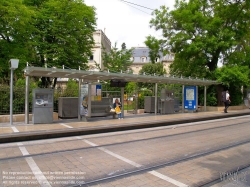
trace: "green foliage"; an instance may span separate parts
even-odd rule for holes
[[[209,86],[207,89],[206,105],[209,106],[217,106],[217,95],[216,86],[212,85],[213,86]],[[204,105],[204,87],[202,86],[203,87],[198,87],[198,104],[200,105]]]
[[[223,82],[221,83],[228,88],[229,88],[232,86],[236,87],[239,86],[239,87],[244,86],[249,86],[250,84],[249,77],[250,71],[248,67],[246,66],[229,65],[227,66],[223,66],[222,68],[218,68],[215,72],[215,76],[219,82]]]
[[[133,102],[128,102],[124,103],[124,110],[134,110],[135,108],[135,101],[131,101]]]
[[[152,96],[153,95],[151,90],[145,89],[143,91],[142,89],[139,93],[138,100],[138,109],[144,109],[144,100],[145,96]]]
[[[176,54],[174,62],[171,66],[171,74],[196,77],[201,77],[210,78],[212,72],[216,70],[219,60],[221,60],[225,63],[229,62],[231,58],[235,57],[233,54],[240,50],[246,54],[247,54],[244,47],[236,47],[240,44],[249,44],[249,37],[250,9],[250,4],[246,2],[248,1],[224,0],[219,1],[215,0],[204,1],[194,0],[186,1],[182,0],[176,1],[175,10],[169,11],[166,6],[161,6],[159,10],[155,10],[153,14],[155,17],[150,21],[151,27],[153,27],[157,30],[161,30],[166,43],[165,44],[165,49]],[[238,56],[238,60],[246,60],[246,58],[240,59],[243,55],[242,54]]]
[[[10,102],[10,87],[5,85],[1,85],[3,86],[0,86],[0,103],[1,109],[0,114],[9,114]]]
[[[113,46],[110,52],[106,52],[105,49],[102,55],[103,61],[103,62],[105,69],[110,71],[111,72],[118,72],[123,71],[123,72],[127,71],[129,67],[132,63],[133,61],[131,60],[132,54],[132,50],[134,49],[129,49],[129,50],[125,48],[120,50],[116,47],[116,43],[114,47]]]
[[[16,87],[24,87],[25,89],[26,83],[26,79],[22,78],[23,79],[18,79],[15,84]],[[33,82],[35,81],[31,79],[30,81],[29,79],[29,89],[31,89],[31,90],[38,87],[36,82]]]
[[[243,98],[243,94],[241,90],[241,87],[240,89],[238,85],[237,87],[232,86],[229,90],[230,98],[231,102],[230,105],[241,105],[243,103],[243,99],[241,98]]]
[[[148,46],[150,50],[149,53],[150,60],[153,65],[155,63],[157,58],[160,58],[160,51],[161,53],[163,49],[162,48],[162,42],[164,41],[160,40],[157,40],[155,37],[151,36],[147,36],[146,39],[147,40],[143,43],[147,44],[145,45]]]
[[[13,87],[13,113],[15,114],[24,113],[25,107],[25,79],[18,79]],[[3,86],[0,86],[0,99],[1,97],[0,104],[0,110],[1,108],[0,114],[9,114],[10,106],[10,87],[5,85],[1,85]],[[29,110],[31,113],[32,109],[32,90],[35,88],[37,88],[37,84],[32,80],[30,80],[29,87],[29,106],[30,106]]]
[[[62,97],[78,97],[78,89],[79,91],[78,86],[78,82],[74,81],[76,80],[69,79],[66,85],[66,89],[64,91],[62,95]]]
[[[71,68],[78,69],[79,65],[83,69],[87,68],[86,64],[90,55],[92,54],[91,49],[94,45],[93,34],[95,30],[96,22],[95,11],[94,7],[87,6],[83,1],[79,0],[70,1],[66,0],[40,0],[36,1],[32,0],[2,0],[0,3],[0,59],[1,63],[3,63],[0,67],[0,72],[1,82],[8,83],[9,75],[8,63],[9,59],[14,58],[20,59],[19,68],[15,71],[18,78],[23,76],[22,69],[26,66],[26,62],[32,63],[32,65],[44,67],[46,62],[49,67],[55,66],[60,67],[64,65]],[[43,79],[42,84],[48,86],[50,82],[48,79]]]
[[[165,41],[164,50],[175,53],[175,58],[170,67],[170,74],[188,77],[188,76],[212,79],[216,79],[220,82],[222,82],[224,87],[228,87],[232,96],[236,96],[232,101],[232,105],[241,104],[242,100],[239,98],[243,95],[239,92],[241,86],[245,86],[249,85],[249,77],[250,57],[250,48],[249,44],[250,40],[250,5],[248,1],[224,0],[219,1],[215,0],[204,1],[194,0],[187,1],[181,0],[176,2],[175,9],[170,11],[166,6],[161,6],[160,9],[154,11],[154,17],[149,24],[157,30],[161,30]],[[216,105],[217,95],[216,90],[209,88],[207,92],[207,104],[212,106]],[[219,62],[229,65],[219,69],[217,66]],[[203,103],[202,95],[199,100]]]
[[[243,101],[242,100],[243,95],[241,91],[241,87],[244,86],[248,87],[249,86],[250,86],[249,76],[250,72],[249,68],[247,66],[227,65],[228,66],[223,66],[223,67],[216,70],[215,75],[218,81],[222,82],[222,85],[228,89],[230,93],[231,101],[231,105],[237,105],[242,104]]]
[[[78,82],[74,80],[70,79],[69,79],[66,85],[66,88],[65,89],[59,88],[55,89],[54,92],[54,111],[58,111],[58,101],[59,97],[78,97]]]
[[[50,0],[44,2],[34,9],[38,12],[37,19],[34,23],[39,32],[37,32],[37,46],[39,54],[37,57],[36,61],[40,66],[44,66],[45,60],[51,66],[60,66],[64,65],[71,68],[78,68],[78,66],[85,67],[83,63],[87,63],[88,59],[91,54],[91,49],[94,44],[93,37],[93,33],[95,29],[96,22],[94,8],[88,6],[79,0],[74,1],[62,0]]]
[[[125,88],[125,92],[128,93],[134,93],[136,89],[136,83],[134,82],[131,82],[127,83],[127,84]]]
[[[14,92],[15,90],[14,95],[15,97],[13,99],[13,113],[15,110],[15,113],[23,113],[23,112],[25,109],[25,92],[26,80],[24,79],[18,79],[16,82]],[[32,110],[32,98],[33,98],[32,94],[32,90],[39,87],[37,85],[32,79],[30,80],[29,81],[29,112],[33,111]]]
[[[144,75],[145,73],[145,76],[154,76],[154,74],[158,76],[160,76],[166,74],[166,70],[164,68],[162,63],[158,63],[152,64],[153,63],[150,63],[143,65],[141,70],[139,71],[139,75],[140,74]],[[139,82],[141,83],[137,83],[138,87],[141,88],[148,88],[146,89],[154,90],[155,84],[151,83],[143,83]]]
[[[34,27],[31,25],[35,12],[30,9],[23,4],[21,0],[1,0],[0,3],[0,46],[0,63],[1,61],[0,70],[0,83],[7,84],[9,83],[10,76],[10,72],[8,63],[10,59],[14,58],[15,59],[19,59],[19,68],[15,71],[15,75],[14,79],[24,76],[22,71],[26,64],[25,64],[30,58],[30,52],[34,50],[31,47],[32,40],[31,37],[34,31]]]

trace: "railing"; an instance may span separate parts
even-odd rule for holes
[[[25,112],[25,88],[24,86],[22,87],[14,87],[13,90],[13,114],[24,114]],[[0,115],[6,115],[10,114],[10,87],[8,86],[0,86]],[[144,96],[142,99],[141,97],[135,98],[135,95],[131,94],[124,94],[126,95],[124,102],[124,110],[126,110],[131,113],[134,113],[135,110],[144,107]],[[58,88],[54,90],[54,112],[58,112],[58,98],[61,97],[78,97],[78,87],[76,88]],[[102,91],[102,96],[104,97],[121,98],[121,93],[118,91]],[[32,89],[30,89],[29,92],[29,112],[32,113]],[[174,92],[177,96],[179,95],[179,91]],[[142,95],[139,91],[138,96]]]
[[[13,114],[19,114],[24,113],[25,107],[25,88],[23,87],[14,87],[13,90]],[[6,115],[10,113],[10,87],[8,86],[0,86],[0,115]],[[32,108],[31,102],[32,100],[32,94],[30,90],[29,97],[29,109],[31,112]]]
[[[25,87],[14,87],[13,90],[13,114],[24,114],[25,112]],[[0,86],[0,115],[6,115],[10,114],[10,87],[8,86]],[[54,92],[54,112],[58,112],[58,98],[61,97],[77,97],[78,95],[78,89],[55,89]],[[31,114],[32,110],[32,89],[30,89],[29,92],[29,111]]]

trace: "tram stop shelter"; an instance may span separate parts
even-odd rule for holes
[[[151,83],[155,83],[155,96],[157,93],[158,83],[169,84],[179,84],[183,85],[182,88],[182,108],[184,112],[184,87],[188,85],[189,86],[204,86],[204,109],[206,112],[206,92],[207,86],[211,85],[220,84],[219,82],[210,80],[194,78],[189,77],[189,78],[178,77],[167,75],[162,76],[152,75],[142,75],[123,73],[124,72],[117,73],[105,72],[89,71],[72,69],[65,69],[37,67],[32,67],[28,66],[24,69],[24,73],[26,77],[25,102],[25,123],[28,124],[29,122],[29,77],[33,76],[34,77],[42,77],[65,78],[72,78],[78,79],[79,85],[78,106],[80,110],[81,99],[80,94],[80,87],[82,83],[86,83],[90,84],[96,82],[100,80],[104,81],[117,79],[126,81],[127,82],[138,82]],[[91,117],[91,99],[88,100],[88,105],[90,112],[87,117]],[[121,89],[121,100],[123,103],[124,97],[124,86]],[[155,116],[157,113],[157,97],[155,97]],[[81,121],[82,117],[79,111],[78,118]],[[196,89],[196,95],[198,95],[198,89]],[[196,101],[196,106],[198,106],[198,101]],[[122,109],[122,113],[124,112]]]

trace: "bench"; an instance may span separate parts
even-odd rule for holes
[[[76,97],[60,97],[58,103],[58,110],[59,118],[66,119],[73,118],[77,118],[78,116],[78,98]],[[91,104],[91,117],[102,117],[113,116],[114,119],[117,118],[117,114],[114,112],[110,112],[111,106],[113,105],[112,102],[112,98],[103,97],[101,101],[92,101]]]

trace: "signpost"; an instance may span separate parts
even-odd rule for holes
[[[11,71],[10,87],[10,125],[13,125],[13,74],[14,70],[18,68],[18,66],[19,60],[17,59],[10,59],[9,64]]]

